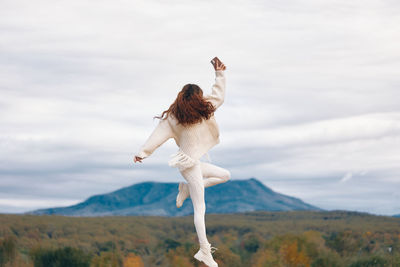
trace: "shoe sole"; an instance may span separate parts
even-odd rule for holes
[[[197,253],[196,255],[195,253],[194,258],[199,261],[204,263],[205,264],[210,267],[210,266],[213,267],[218,267],[218,265],[209,264],[207,263],[203,260],[197,256]]]

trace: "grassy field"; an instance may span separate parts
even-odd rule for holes
[[[207,235],[211,244],[219,249],[213,254],[220,267],[251,266],[291,267],[312,266],[316,267],[333,266],[343,267],[390,266],[400,266],[400,218],[373,215],[362,213],[338,211],[325,212],[294,211],[290,212],[252,212],[233,214],[206,214]],[[193,216],[177,217],[136,216],[132,217],[73,217],[51,216],[13,215],[2,214],[0,218],[0,266],[70,266],[146,266],[181,267],[202,266],[192,257],[199,248],[193,222]]]

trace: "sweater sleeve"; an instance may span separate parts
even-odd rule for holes
[[[148,138],[144,144],[143,144],[138,153],[136,153],[136,156],[143,158],[149,157],[155,150],[168,140],[168,139],[173,137],[173,132],[171,127],[167,119],[161,119],[159,123]]]
[[[212,90],[211,95],[207,95],[206,98],[209,101],[217,108],[218,108],[223,104],[225,96],[225,91],[226,83],[225,74],[223,70],[218,70],[214,72],[216,76],[214,85],[212,86]]]

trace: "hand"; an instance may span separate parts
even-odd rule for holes
[[[142,163],[143,158],[136,156],[134,156],[134,161],[135,163],[138,162]]]
[[[226,70],[226,66],[216,57],[214,57],[212,61],[212,63],[214,67],[214,68],[216,71],[219,70]]]

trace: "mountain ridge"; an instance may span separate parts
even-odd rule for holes
[[[69,216],[87,216],[91,217],[100,216],[129,216],[142,215],[165,216],[184,216],[193,214],[193,208],[190,197],[185,202],[179,210],[174,203],[178,192],[178,183],[170,182],[146,181],[118,189],[109,193],[93,195],[82,202],[72,206],[41,209],[28,212],[26,214],[43,215],[48,215],[53,214]],[[206,188],[205,192],[206,210],[207,213],[234,213],[260,210],[269,211],[310,210],[322,210],[322,209],[304,202],[298,198],[282,194],[274,191],[256,178],[253,177],[248,179],[232,180],[232,179],[225,183]]]

